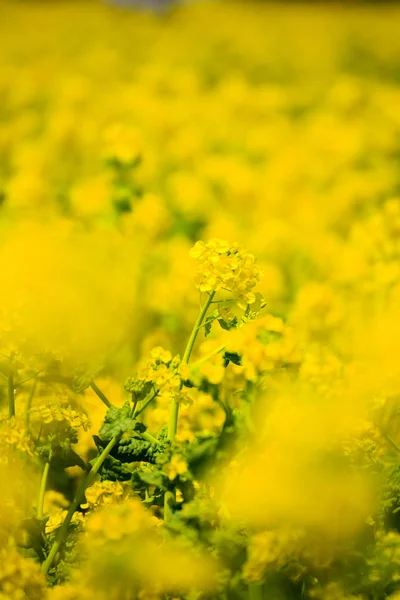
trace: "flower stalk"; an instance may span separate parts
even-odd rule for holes
[[[99,388],[95,383],[93,380],[90,385],[91,388],[99,398],[107,407],[108,408],[112,407],[112,404],[105,395]]]
[[[59,529],[55,540],[48,556],[42,565],[42,570],[45,575],[47,575],[52,565],[57,554],[66,538],[71,521],[74,514],[84,498],[85,491],[93,482],[98,472],[113,448],[119,441],[120,435],[113,437],[106,447],[98,457],[90,472],[83,479],[68,510],[68,511],[63,523]]]
[[[197,319],[190,335],[182,360],[182,364],[188,364],[191,356],[198,333],[202,325],[215,295],[215,291],[212,291],[208,296],[206,301],[200,311]],[[179,410],[179,404],[174,398],[172,401],[169,418],[168,431],[168,440],[173,443],[175,440],[177,430]],[[171,491],[166,491],[164,498],[164,521],[168,521],[172,513],[173,505],[175,501],[175,494]]]
[[[198,367],[204,364],[211,358],[219,354],[225,350],[225,345],[221,345],[209,354],[203,357],[194,363],[192,363],[192,368],[194,367]]]
[[[50,450],[48,458],[45,463],[41,479],[40,485],[37,505],[36,514],[37,519],[40,520],[43,518],[44,498],[47,484],[48,476],[50,468],[52,456],[52,451]]]
[[[202,325],[211,304],[215,295],[215,290],[208,295],[208,296],[206,301],[200,311],[198,317],[190,335],[182,360],[182,364],[188,364],[192,353],[199,330]],[[172,401],[168,429],[168,439],[172,442],[175,440],[178,421],[179,403],[174,400]]]

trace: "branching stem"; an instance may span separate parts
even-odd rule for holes
[[[205,303],[201,309],[188,341],[182,360],[182,364],[188,364],[190,359],[197,336],[199,328],[201,327],[215,295],[215,291],[209,294]],[[172,442],[175,440],[177,428],[178,420],[179,405],[174,399],[172,402],[168,430],[168,439]]]
[[[98,457],[90,472],[84,477],[70,506],[63,523],[58,530],[55,540],[48,556],[42,566],[43,573],[46,575],[51,567],[55,558],[67,535],[70,523],[75,512],[83,500],[86,489],[92,484],[98,472],[113,448],[118,442],[120,436],[114,436]]]
[[[155,399],[159,392],[159,390],[156,390],[144,403],[139,409],[135,411],[134,416],[135,419],[144,411],[151,402]]]
[[[202,326],[208,310],[212,302],[215,295],[215,290],[209,294],[205,303],[201,308],[197,319],[191,333],[183,355],[182,362],[184,364],[188,364],[192,353],[199,330]],[[168,439],[170,442],[174,442],[177,430],[179,409],[179,403],[173,399],[172,401],[169,418],[168,431]],[[172,512],[172,506],[175,501],[175,494],[171,491],[166,491],[164,498],[164,521],[168,521]]]
[[[109,408],[113,406],[112,404],[105,395],[99,388],[95,383],[93,380],[90,385],[90,386],[95,393],[105,405]]]
[[[42,520],[43,516],[44,499],[50,467],[52,456],[52,451],[50,450],[48,458],[45,463],[41,479],[36,512],[36,516],[38,520]]]
[[[192,363],[192,367],[196,367],[200,366],[208,361],[209,359],[225,350],[225,346],[221,345],[209,354],[206,356],[200,359],[194,363]]]

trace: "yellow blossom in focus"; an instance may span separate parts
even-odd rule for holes
[[[221,289],[225,289],[233,293],[237,298],[238,305],[243,308],[255,302],[255,296],[252,291],[261,277],[261,272],[255,263],[255,259],[253,255],[243,250],[239,244],[230,245],[226,240],[213,239],[206,243],[198,241],[191,251],[191,257],[197,259],[197,269],[195,282],[200,291],[210,293]]]

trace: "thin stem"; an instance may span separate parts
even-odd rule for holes
[[[99,388],[95,383],[93,380],[90,385],[92,389],[104,404],[109,408],[113,406],[112,404],[105,395]]]
[[[42,372],[42,371],[43,370],[39,371],[33,375],[27,378],[26,379],[19,382],[15,383],[15,388],[17,388],[24,384],[33,379],[36,379],[38,375]]]
[[[158,442],[157,438],[156,438],[149,433],[148,432],[145,432],[141,433],[141,436],[144,440],[149,441],[149,442],[158,444]]]
[[[133,404],[131,412],[131,416],[134,420],[136,417],[136,411],[138,402],[137,400],[133,400]]]
[[[169,490],[165,492],[164,497],[164,522],[168,522],[173,513],[173,509],[175,502],[175,493]]]
[[[385,432],[383,432],[383,434],[386,439],[396,451],[400,453],[400,448],[396,443],[391,437],[390,435]]]
[[[215,291],[213,291],[208,297],[205,303],[200,312],[196,322],[194,326],[190,336],[182,359],[182,362],[187,364],[189,362],[192,351],[198,334],[198,330],[202,324],[204,320],[210,305],[212,302],[215,295]]]
[[[248,585],[248,594],[249,600],[263,600],[263,590],[262,585],[254,583]]]
[[[15,416],[15,395],[14,378],[14,374],[13,369],[11,364],[12,360],[12,358],[10,358],[9,372],[8,377],[8,390],[9,412],[9,417],[11,418]]]
[[[209,359],[225,350],[225,345],[221,345],[216,349],[212,352],[206,356],[200,359],[191,365],[192,367],[196,367],[200,366],[208,361]]]
[[[215,295],[215,290],[209,294],[205,303],[201,308],[197,319],[190,335],[182,360],[182,364],[188,364],[190,359],[197,336],[200,329]],[[178,422],[179,408],[179,404],[174,398],[172,401],[169,418],[168,431],[168,439],[170,442],[174,442],[176,435]],[[175,493],[171,491],[167,491],[164,496],[164,522],[167,522],[170,518],[172,514],[175,501]]]
[[[45,575],[46,575],[51,567],[56,556],[67,535],[69,525],[75,512],[83,500],[86,489],[90,486],[98,472],[113,448],[118,441],[120,436],[118,435],[113,437],[97,459],[91,470],[82,481],[70,506],[63,523],[59,529],[55,540],[48,556],[42,565],[42,569]]]
[[[138,410],[137,409],[134,415],[134,418],[137,418],[147,407],[151,402],[155,399],[159,392],[159,390],[156,390],[144,403]]]
[[[44,498],[46,489],[48,476],[52,457],[52,452],[50,449],[49,456],[44,467],[40,484],[38,499],[36,512],[36,516],[38,520],[42,520],[43,516]]]
[[[199,328],[201,327],[211,303],[215,295],[215,290],[209,294],[205,303],[201,309],[188,341],[182,360],[182,364],[188,364],[190,359],[197,336]],[[178,422],[179,404],[173,399],[171,406],[168,430],[168,439],[172,442],[175,440]]]

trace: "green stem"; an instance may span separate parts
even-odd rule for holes
[[[199,329],[202,325],[207,313],[215,295],[215,290],[207,296],[208,297],[199,314],[188,341],[182,360],[182,364],[188,364],[192,353]],[[179,404],[173,399],[171,406],[168,430],[168,439],[172,442],[175,440],[178,422]]]
[[[38,377],[42,371],[38,371],[38,372],[31,376],[19,382],[15,383],[15,389],[23,385],[29,381]]]
[[[385,432],[383,432],[383,434],[386,439],[396,451],[400,453],[400,448],[392,438]]]
[[[37,520],[41,520],[43,517],[44,498],[46,489],[48,476],[49,472],[52,455],[52,451],[50,449],[49,456],[44,467],[40,484],[38,499],[36,513]]]
[[[93,380],[90,385],[92,389],[104,404],[109,408],[113,406],[112,404],[105,395],[98,387]]]
[[[133,405],[132,403],[131,416],[134,420],[136,416],[136,412],[138,401],[132,399]]]
[[[182,360],[183,363],[188,363],[198,334],[198,330],[201,326],[204,320],[210,305],[212,302],[215,295],[215,290],[209,294],[207,299],[205,303],[200,312],[191,334],[188,341]]]
[[[262,585],[254,583],[248,585],[248,594],[249,600],[263,600],[263,589]]]
[[[68,533],[68,528],[75,512],[84,498],[85,491],[93,482],[99,470],[118,441],[120,436],[119,435],[112,438],[112,439],[104,449],[87,475],[82,481],[70,506],[63,523],[59,529],[55,540],[49,554],[42,566],[43,574],[47,574],[52,565],[55,558]]]
[[[208,361],[209,359],[225,350],[225,346],[221,345],[216,349],[212,352],[206,356],[200,359],[194,363],[192,363],[191,367],[196,367],[200,366]]]
[[[151,402],[155,399],[159,392],[159,390],[156,390],[144,403],[139,409],[135,411],[134,416],[135,419],[144,411]]]
[[[182,364],[188,364],[191,356],[198,333],[201,327],[215,295],[215,290],[209,294],[207,299],[200,311],[189,338],[182,360]],[[173,399],[172,401],[169,418],[168,431],[168,439],[170,442],[174,442],[177,430],[179,409],[179,403]],[[171,491],[167,491],[164,496],[164,520],[165,522],[169,520],[172,514],[175,501],[175,493]]]
[[[15,416],[15,396],[14,379],[14,375],[13,370],[11,365],[10,363],[10,368],[8,376],[8,390],[9,412],[9,417],[11,418]],[[11,359],[10,362],[11,364]]]
[[[145,440],[155,444],[159,444],[159,440],[147,432],[143,432],[141,435],[141,437]]]
[[[175,502],[175,493],[169,490],[165,492],[164,497],[164,521],[165,523],[169,521],[173,513],[173,509]]]

